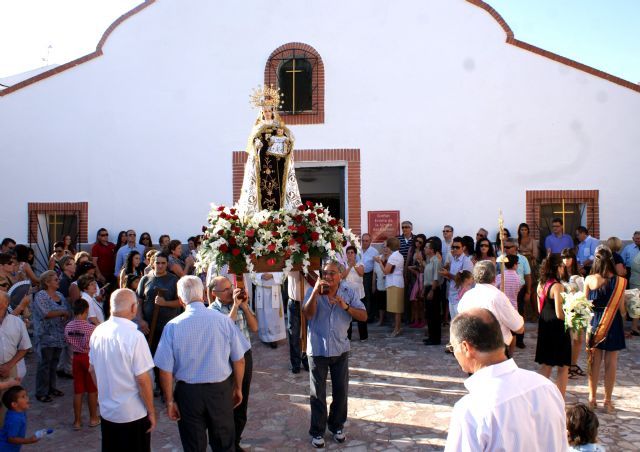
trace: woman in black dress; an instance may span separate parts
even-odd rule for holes
[[[564,288],[559,281],[561,279],[562,263],[559,255],[552,254],[543,261],[540,272],[540,280],[537,291],[538,295],[538,306],[540,314],[538,321],[538,337],[535,358],[535,362],[541,364],[540,373],[546,377],[550,378],[553,367],[557,367],[556,385],[564,398],[568,380],[568,372],[571,361],[571,340],[569,331],[564,328],[564,314],[562,308]]]

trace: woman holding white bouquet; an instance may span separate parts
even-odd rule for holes
[[[625,279],[616,275],[615,267],[611,252],[606,246],[599,246],[596,251],[591,274],[585,280],[585,294],[589,300],[593,301],[594,316],[591,323],[592,329],[587,338],[587,351],[590,364],[589,381],[589,405],[593,410],[597,405],[596,394],[601,363],[604,356],[604,387],[605,391],[604,406],[608,413],[613,413],[612,394],[616,377],[618,351],[625,348],[625,342],[623,324],[623,317],[627,315],[624,302]]]
[[[562,282],[566,293],[573,294],[584,291],[584,278],[580,275],[575,250],[572,248],[564,248],[561,253],[563,267],[562,276]],[[577,364],[581,350],[584,344],[585,334],[585,330],[571,330],[572,347],[571,362],[569,369],[569,378],[584,377],[586,374],[581,367]]]
[[[535,356],[535,362],[541,364],[540,372],[544,377],[550,378],[553,367],[557,367],[556,385],[564,398],[568,380],[568,372],[571,361],[571,340],[569,331],[565,329],[563,302],[564,287],[561,283],[563,268],[560,255],[551,253],[543,262],[540,271],[540,280],[537,291],[538,297],[538,307],[540,315],[538,321],[538,337]]]

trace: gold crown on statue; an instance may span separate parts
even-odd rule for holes
[[[284,97],[280,94],[280,89],[276,87],[274,89],[273,85],[254,88],[252,93],[250,96],[250,103],[254,105],[254,107],[258,108],[271,107],[276,110],[285,102],[280,98]]]

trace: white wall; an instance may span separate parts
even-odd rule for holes
[[[498,208],[504,209],[507,226],[513,229],[525,216],[525,191],[536,189],[600,189],[601,235],[627,237],[640,226],[640,210],[626,207],[632,202],[635,148],[640,141],[640,94],[504,43],[505,33],[487,12],[462,0],[406,0],[392,3],[384,0],[294,0],[226,2],[160,0],[121,24],[108,39],[100,57],[0,99],[0,147],[5,167],[24,169],[4,174],[6,191],[0,234],[26,240],[27,201],[89,201],[89,237],[102,225],[115,232],[130,227],[151,232],[154,241],[164,231],[181,239],[198,232],[206,217],[209,202],[231,203],[231,151],[243,149],[255,114],[248,105],[249,90],[262,82],[265,60],[274,49],[287,42],[304,42],[319,51],[325,65],[325,125],[293,126],[298,149],[360,148],[362,161],[362,222],[366,231],[366,211],[400,209],[402,218],[413,219],[416,230],[437,233],[446,221],[462,233],[474,233],[479,225],[495,231]]]

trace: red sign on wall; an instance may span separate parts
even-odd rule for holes
[[[368,231],[371,236],[372,243],[383,243],[388,238],[398,236],[400,233],[400,211],[368,211]]]

